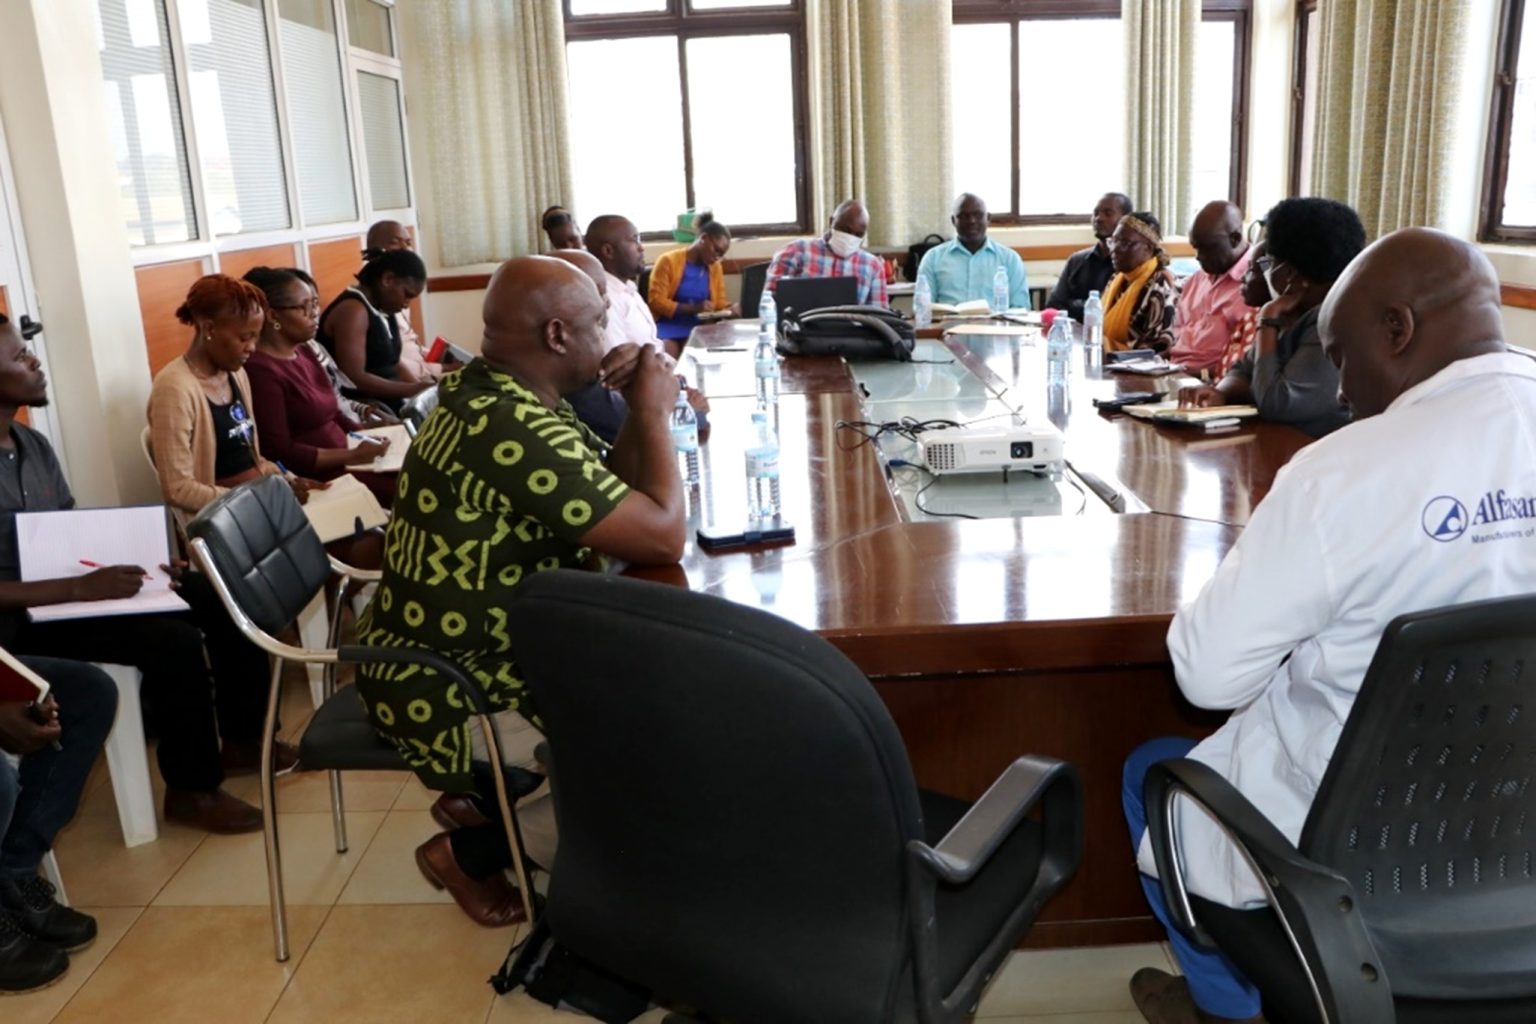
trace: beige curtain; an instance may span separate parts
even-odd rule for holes
[[[1456,67],[1461,53],[1469,4],[1444,0],[1322,0],[1319,9],[1320,28],[1319,87],[1311,184],[1315,194],[1346,202],[1357,210],[1370,238],[1407,226],[1440,226],[1445,213],[1459,75]]]
[[[932,0],[807,0],[807,18],[812,76],[813,230],[820,233],[837,203],[849,198],[862,199],[869,208],[871,245],[906,245],[933,231],[947,232],[952,189],[949,90],[950,5]]]
[[[544,242],[537,218],[548,205],[571,202],[571,165],[567,135],[567,83],[561,0],[411,0],[396,7],[406,18],[414,73],[411,80],[413,159],[430,165],[431,215],[424,226],[434,234],[440,263],[447,267],[489,262],[538,251]]]
[[[1161,220],[1165,234],[1183,233],[1192,217],[1193,142],[1192,135],[1195,55],[1201,12],[1201,0],[1122,0],[1126,77],[1126,177],[1129,192],[1138,208],[1152,212]]]

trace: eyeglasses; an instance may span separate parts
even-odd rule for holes
[[[294,305],[271,305],[272,310],[303,310],[312,314],[318,314],[321,308],[319,300],[311,300],[305,303]]]

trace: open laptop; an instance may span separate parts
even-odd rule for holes
[[[786,309],[802,314],[813,310],[836,306],[853,305],[858,303],[858,281],[854,276],[839,277],[808,277],[779,279],[775,289],[775,297],[780,317],[784,316]]]

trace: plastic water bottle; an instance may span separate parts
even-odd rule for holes
[[[762,293],[759,306],[760,333],[765,333],[772,338],[777,333],[777,310],[775,298],[772,293],[765,287]]]
[[[671,435],[684,482],[691,485],[699,482],[699,443],[697,417],[687,398],[686,390],[680,389],[671,420]]]
[[[748,495],[748,515],[755,520],[770,519],[780,514],[779,447],[777,439],[769,423],[766,411],[760,409],[752,414],[755,438],[745,455]]]
[[[759,409],[767,410],[776,408],[778,402],[780,386],[780,367],[773,334],[770,330],[762,330],[759,334],[754,353],[757,404]]]
[[[1010,289],[1007,271],[1004,267],[998,266],[993,276],[990,310],[993,315],[1006,313],[1010,305]]]
[[[1103,351],[1103,309],[1100,294],[1097,290],[1091,291],[1085,304],[1083,320],[1084,328],[1084,345],[1087,367],[1093,371],[1102,367]]]
[[[1063,312],[1054,319],[1047,338],[1047,384],[1065,384],[1067,377],[1071,343],[1069,328],[1070,319]]]
[[[914,321],[917,328],[925,328],[931,326],[933,320],[931,287],[926,277],[919,275],[914,287],[913,299]]]

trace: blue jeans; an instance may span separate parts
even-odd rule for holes
[[[1188,982],[1192,998],[1200,1009],[1213,1016],[1241,1020],[1257,1016],[1261,1010],[1261,999],[1258,991],[1222,952],[1199,947],[1173,924],[1158,880],[1141,874],[1140,881],[1155,917],[1163,924],[1180,967]],[[1192,739],[1167,737],[1149,741],[1139,747],[1128,757],[1124,767],[1122,801],[1134,848],[1138,848],[1146,831],[1146,815],[1143,797],[1143,783],[1148,770],[1155,762],[1186,757],[1196,744]]]
[[[94,665],[84,662],[28,656],[19,660],[48,681],[58,704],[61,733],[58,750],[50,746],[21,758],[19,765],[0,755],[0,865],[0,877],[19,878],[35,875],[59,830],[73,817],[81,798],[88,775],[114,721],[118,692],[112,679]]]

